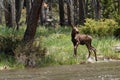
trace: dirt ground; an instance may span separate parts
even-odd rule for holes
[[[120,62],[118,61],[113,61],[109,62],[105,62],[97,63],[92,63],[72,65],[57,66],[53,67],[38,68],[32,69],[16,70],[1,70],[0,73],[0,80],[120,80]]]

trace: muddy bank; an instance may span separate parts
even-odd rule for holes
[[[120,62],[118,61],[112,61],[110,62],[93,63],[82,64],[74,65],[67,65],[63,66],[49,67],[41,68],[37,69],[33,69],[17,70],[10,70],[0,71],[0,80],[120,80]]]

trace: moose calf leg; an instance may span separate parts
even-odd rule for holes
[[[92,46],[90,45],[86,45],[88,49],[89,53],[88,58],[90,57],[92,51],[93,51],[95,56],[95,60],[97,61],[96,49]]]
[[[93,47],[92,46],[93,53],[94,51],[95,59],[97,61],[96,49]]]
[[[88,59],[89,59],[91,54],[91,50],[89,49],[88,48],[89,56],[88,54]]]
[[[91,53],[91,45],[87,44],[86,45],[89,53],[88,58],[89,60]]]
[[[78,43],[77,43],[75,44],[74,45],[74,55],[76,58],[77,54],[77,51]]]

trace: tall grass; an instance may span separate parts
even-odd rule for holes
[[[47,47],[48,51],[47,50],[47,55],[42,59],[40,65],[43,66],[50,65],[54,65],[71,64],[76,64],[86,60],[88,55],[88,51],[85,45],[83,46],[80,45],[78,48],[78,57],[76,58],[73,57],[73,46],[71,40],[71,29],[68,27],[60,27],[56,29],[52,28],[49,31],[48,27],[46,31],[45,27],[43,31],[40,30],[42,35],[41,37],[43,42],[43,45]],[[113,50],[113,46],[114,46],[119,44],[120,46],[120,40],[117,39],[112,36],[104,37],[95,37],[94,35],[92,43],[92,45],[96,48],[97,52],[97,56],[103,56],[105,58],[120,59],[120,52],[117,52],[117,53]],[[92,55],[93,57],[95,56],[93,55]],[[43,28],[38,28],[41,29]],[[48,32],[51,31],[53,32]],[[39,34],[38,32],[37,34]],[[46,35],[48,36],[45,36]]]
[[[53,28],[51,27],[47,28],[43,26],[41,27],[42,26],[38,27],[37,32],[35,38],[37,40],[36,44],[37,46],[37,42],[43,44],[41,45],[47,48],[47,53],[43,58],[39,59],[38,64],[40,66],[50,66],[57,65],[74,64],[78,64],[82,61],[86,61],[88,55],[88,51],[85,45],[83,46],[80,45],[78,48],[78,57],[76,58],[73,57],[73,45],[71,41],[71,28],[69,27],[59,27]],[[93,36],[93,40],[92,45],[96,48],[97,52],[97,56],[102,56],[106,58],[119,59],[120,59],[120,52],[116,52],[113,50],[113,46],[118,45],[120,45],[120,40],[113,37],[114,36],[103,37],[99,37]],[[8,65],[12,67],[22,67],[24,66],[18,63],[11,57],[10,57],[6,59],[5,54],[4,56],[3,52],[0,52],[0,66],[4,65]],[[4,27],[1,26],[0,29],[0,35],[8,37],[7,36],[13,35],[12,29],[8,29]],[[25,30],[26,29],[22,28],[18,31],[14,32],[14,37],[12,38],[18,38],[22,39]],[[94,57],[94,55],[91,56]]]

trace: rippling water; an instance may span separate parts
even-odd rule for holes
[[[33,69],[17,70],[8,70],[0,71],[0,80],[120,80],[120,62],[118,61],[114,62],[109,62],[93,63],[82,64],[74,65],[69,65],[59,66],[51,67],[39,68],[39,69],[37,68]]]

